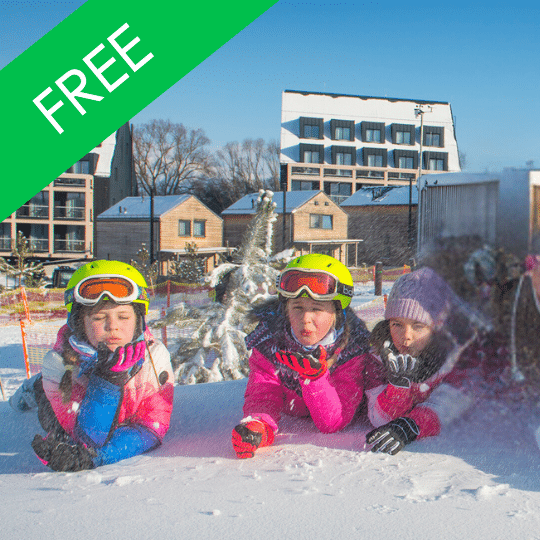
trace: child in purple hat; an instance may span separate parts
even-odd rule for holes
[[[457,387],[450,384],[451,375],[462,352],[475,337],[475,331],[462,308],[462,303],[445,281],[430,268],[426,267],[400,277],[395,283],[388,297],[384,320],[373,329],[371,340],[374,350],[387,370],[389,385],[379,387],[374,409],[370,413],[371,422],[378,427],[366,435],[367,443],[373,445],[372,451],[381,451],[393,455],[415,439],[439,434],[442,426],[454,420],[473,404],[473,398]]]

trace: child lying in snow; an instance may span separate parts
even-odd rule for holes
[[[73,274],[65,292],[69,323],[60,329],[55,347],[45,357],[41,374],[18,390],[11,401],[13,407],[23,410],[32,402],[26,398],[33,390],[41,426],[49,433],[45,438],[37,434],[31,444],[40,460],[55,471],[77,471],[115,462],[158,447],[169,427],[173,401],[173,375],[168,350],[146,330],[144,317],[149,307],[145,280],[141,274],[128,264],[115,261],[96,261],[84,265]]]
[[[412,273],[403,275],[396,281],[389,295],[385,312],[385,320],[374,327],[371,339],[375,351],[386,368],[389,384],[372,392],[375,404],[371,413],[373,425],[379,426],[366,436],[367,443],[373,445],[372,451],[381,451],[393,455],[415,439],[439,434],[441,427],[463,414],[473,403],[473,396],[451,384],[452,373],[461,354],[476,336],[469,320],[460,308],[461,302],[442,278],[429,268],[423,268]]]
[[[272,445],[282,413],[296,416],[310,416],[319,430],[328,433],[339,431],[349,424],[366,398],[365,390],[381,387],[385,380],[381,367],[373,355],[369,354],[368,332],[364,324],[349,307],[353,293],[353,282],[350,272],[341,262],[327,255],[311,254],[295,258],[281,274],[278,286],[279,300],[268,306],[258,313],[259,325],[246,339],[247,347],[252,350],[250,361],[250,374],[245,394],[244,419],[232,431],[232,444],[239,458],[253,457],[257,448]]]

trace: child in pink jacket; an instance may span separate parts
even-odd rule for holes
[[[243,409],[244,419],[232,431],[232,444],[239,458],[253,457],[257,448],[272,445],[282,415],[310,416],[319,430],[325,434],[341,430],[351,422],[366,398],[365,390],[383,385],[383,373],[374,357],[369,354],[368,330],[349,307],[354,287],[350,272],[341,262],[327,255],[311,254],[296,258],[283,270],[278,283],[279,299],[261,309],[256,314],[260,324],[246,339],[247,347],[252,350],[249,362],[250,370]]]
[[[33,384],[41,426],[48,432],[46,437],[36,435],[31,445],[41,461],[55,471],[78,471],[116,462],[150,450],[160,445],[169,426],[173,402],[173,375],[168,350],[146,329],[144,320],[148,305],[145,280],[139,272],[128,264],[116,261],[94,261],[81,267],[73,274],[65,293],[69,315],[67,324],[60,330],[55,348],[45,356],[42,373]]]
[[[385,319],[373,329],[371,340],[382,364],[386,367],[389,384],[370,392],[375,405],[369,411],[370,421],[377,427],[366,436],[367,443],[373,445],[372,450],[385,452],[394,455],[415,439],[439,434],[441,427],[455,420],[474,403],[473,396],[461,388],[462,371],[456,366],[461,354],[475,338],[476,333],[462,307],[462,303],[443,279],[431,269],[426,267],[400,277],[395,283],[388,297],[385,314]]]

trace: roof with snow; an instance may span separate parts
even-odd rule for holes
[[[286,89],[283,93],[295,93],[305,95],[321,95],[333,97],[349,97],[363,99],[377,99],[381,100],[394,102],[403,101],[407,101],[416,103],[421,104],[447,104],[449,103],[444,101],[422,100],[415,100],[407,98],[379,97],[373,96],[357,95],[347,94],[333,93],[312,91],[294,90]]]
[[[127,197],[122,200],[97,216],[97,220],[150,220],[150,197],[147,196],[143,197]],[[154,216],[157,218],[163,215],[187,200],[191,195],[154,196]]]
[[[377,187],[363,188],[359,190],[340,204],[341,207],[348,206],[408,206],[409,202],[409,186],[399,187]],[[412,190],[412,205],[418,205],[418,192],[415,186]]]
[[[222,212],[222,215],[234,215],[255,214],[257,209],[257,201],[259,197],[259,193],[253,193],[245,196],[234,203]],[[285,199],[286,213],[292,212],[301,207],[322,191],[315,190],[307,190],[305,191],[287,191]],[[275,192],[273,195],[273,202],[276,204],[275,213],[283,213],[283,207],[284,201],[283,192]]]

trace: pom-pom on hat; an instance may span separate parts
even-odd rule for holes
[[[432,269],[425,267],[401,276],[394,284],[387,300],[385,315],[385,319],[398,318],[404,318],[418,321],[431,326],[441,325],[447,317],[452,307],[457,302],[457,298],[447,283],[436,273]]]

